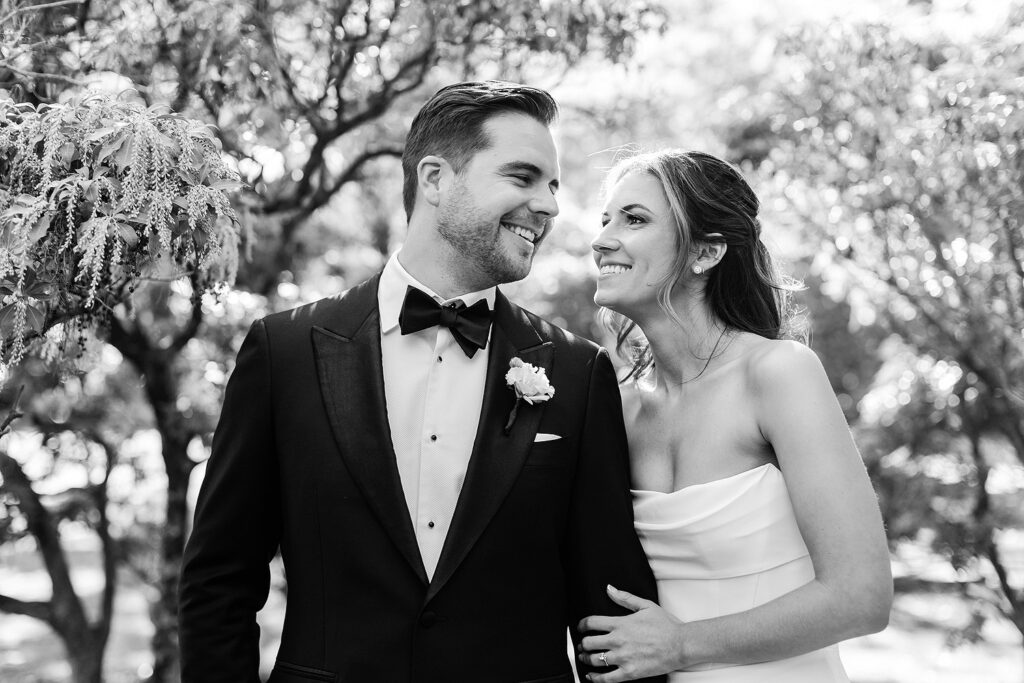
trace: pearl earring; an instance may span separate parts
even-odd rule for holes
[[[699,276],[699,275],[703,274],[704,270],[702,266],[698,265],[694,265],[692,268],[693,273]]]

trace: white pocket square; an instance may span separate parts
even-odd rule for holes
[[[534,440],[535,443],[539,442],[543,442],[557,440],[563,438],[559,435],[546,433],[537,433]]]

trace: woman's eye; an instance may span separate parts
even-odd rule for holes
[[[628,224],[633,225],[639,224],[645,222],[643,218],[639,216],[632,214],[626,214],[626,219]]]

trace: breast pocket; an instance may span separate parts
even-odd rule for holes
[[[338,679],[336,674],[330,671],[294,664],[280,660],[278,660],[267,683],[308,683],[315,682],[319,683],[326,682],[337,683]]]
[[[572,451],[568,439],[563,438],[555,440],[538,442],[532,444],[529,454],[523,466],[531,468],[544,467],[555,467],[562,468],[570,466],[572,459]]]

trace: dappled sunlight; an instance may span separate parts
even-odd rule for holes
[[[176,575],[235,355],[255,319],[338,295],[374,274],[407,239],[401,161],[404,137],[419,106],[441,85],[477,77],[519,80],[551,90],[562,111],[552,130],[560,163],[559,213],[526,278],[501,288],[512,300],[577,334],[615,345],[593,302],[597,275],[590,243],[600,231],[607,170],[627,153],[668,147],[706,151],[735,163],[760,198],[761,239],[786,270],[807,285],[794,299],[860,450],[884,517],[896,590],[888,629],[840,644],[853,683],[1020,683],[1024,678],[1024,82],[1024,3],[1020,0],[662,0],[281,2],[250,4],[145,0],[46,3],[45,11],[18,0],[0,0],[0,324],[0,419],[23,387],[18,416],[0,445],[0,664],[2,683],[72,682],[71,646],[38,616],[57,590],[97,634],[103,631],[106,580],[116,585],[103,682],[177,683]],[[288,587],[277,557],[267,605],[259,614],[262,676],[269,676],[279,644]],[[19,123],[37,118],[53,124],[24,135]]]

